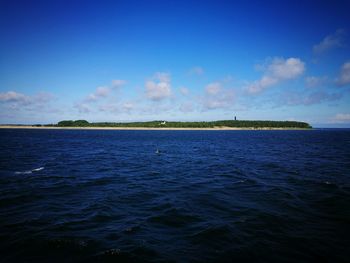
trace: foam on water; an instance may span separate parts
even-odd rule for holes
[[[13,173],[15,174],[31,174],[32,172],[32,170],[28,170],[26,171],[17,171]]]
[[[13,173],[17,174],[32,174],[33,172],[37,172],[42,170],[45,168],[43,167],[38,167],[40,168],[36,168],[31,170],[21,171],[17,171]]]
[[[38,167],[40,168],[36,168],[31,171],[34,172],[40,171],[44,169],[44,167]]]

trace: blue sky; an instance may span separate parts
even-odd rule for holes
[[[65,119],[85,119],[89,121],[206,120],[231,119],[235,116],[239,119],[299,120],[308,122],[317,127],[350,127],[350,30],[350,1],[73,1],[0,0],[0,123],[53,123]]]

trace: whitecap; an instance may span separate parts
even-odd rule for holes
[[[32,172],[40,171],[44,169],[44,167],[38,167],[40,168],[33,169]]]
[[[32,174],[32,172],[36,172],[40,171],[44,169],[44,167],[38,167],[40,168],[31,169],[33,170],[20,171],[16,171],[15,174]]]
[[[15,174],[30,174],[33,172],[30,170],[26,171],[21,171],[23,172],[19,171],[16,171]]]

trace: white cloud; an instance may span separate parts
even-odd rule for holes
[[[100,105],[98,109],[100,111],[110,113],[123,113],[127,112],[128,113],[135,108],[135,105],[131,102],[119,103],[115,103],[111,102],[113,103],[108,103]]]
[[[170,75],[167,73],[157,72],[151,80],[146,81],[145,85],[146,93],[147,98],[154,101],[159,101],[168,98],[172,95],[171,86],[171,82]]]
[[[338,124],[349,124],[350,122],[350,113],[338,113],[330,118],[329,119],[329,123]]]
[[[248,93],[252,94],[256,94],[271,86],[272,86],[278,82],[277,79],[267,76],[263,76],[261,79],[254,82],[250,85],[249,85],[247,89]]]
[[[333,93],[328,93],[324,91],[317,91],[319,92],[314,92],[305,97],[304,96],[303,104],[306,105],[311,105],[320,103],[328,101],[328,102],[333,101],[339,100],[341,98],[341,94]]]
[[[194,110],[194,106],[192,102],[188,101],[189,102],[185,102],[181,104],[179,109],[181,110],[179,111],[186,113],[195,111]]]
[[[185,96],[189,94],[189,89],[188,89],[185,87],[181,87],[180,89],[180,93]]]
[[[32,102],[30,103],[40,105],[48,104],[54,97],[51,93],[47,92],[41,92],[31,97]]]
[[[280,58],[274,58],[271,63],[264,67],[264,75],[258,80],[249,85],[248,85],[247,89],[248,93],[252,94],[256,94],[261,92],[267,88],[275,85],[283,81],[288,80],[294,79],[300,76],[305,70],[305,63],[298,58],[290,58],[286,59]]]
[[[342,29],[338,29],[335,33],[327,36],[323,39],[320,43],[313,46],[313,52],[316,54],[320,54],[325,52],[331,49],[341,47],[344,45],[344,38],[346,34],[346,31]]]
[[[25,102],[29,100],[29,97],[21,93],[19,93],[12,91],[7,91],[9,92],[0,93],[0,102],[21,102],[21,103]]]
[[[308,76],[310,77],[306,77],[305,80],[306,87],[311,88],[319,87],[320,86],[324,85],[327,80],[327,77],[323,76],[324,77]]]
[[[118,108],[117,105],[116,105],[112,103],[106,103],[108,104],[104,104],[100,105],[98,109],[100,110],[98,111],[107,112],[117,112]]]
[[[10,107],[13,109],[17,109],[22,107],[26,107],[28,110],[28,107],[32,107],[42,106],[48,103],[53,98],[52,94],[43,92],[41,93],[36,94],[32,96],[27,95],[13,91],[9,91],[7,92],[0,93],[0,103],[6,104],[11,106]]]
[[[169,73],[161,72],[156,72],[154,76],[154,79],[159,80],[161,82],[170,82],[171,80],[170,75]]]
[[[227,108],[229,105],[227,100],[225,98],[224,101],[221,97],[221,99],[207,99],[204,103],[204,109],[207,110],[212,110],[222,108]]]
[[[344,63],[341,68],[339,76],[336,80],[336,84],[340,86],[344,86],[345,85],[350,84],[350,61],[345,63]]]
[[[92,102],[96,101],[101,98],[104,98],[108,96],[110,92],[110,88],[108,87],[100,86],[102,87],[97,87],[96,91],[88,96],[86,99],[87,102]]]
[[[342,96],[341,94],[337,93],[330,93],[325,91],[319,90],[318,90],[311,93],[307,93],[303,92],[304,93],[292,92],[287,92],[281,95],[280,99],[279,97],[278,105],[284,105],[282,106],[288,105],[290,106],[303,105],[307,106],[326,102],[330,102],[339,100]]]
[[[339,122],[350,122],[350,113],[340,113],[336,114],[336,115],[334,119],[335,120]]]
[[[305,64],[298,58],[289,58],[285,60],[281,58],[277,58],[273,60],[273,61],[268,67],[268,73],[270,76],[275,78],[279,80],[284,80],[293,79],[297,77],[303,73],[305,69]]]
[[[122,87],[122,86],[126,84],[126,81],[125,80],[117,79],[116,80],[112,80],[112,87],[118,89]]]
[[[204,74],[204,69],[201,67],[198,66],[194,67],[189,70],[189,74],[192,75],[197,75],[199,76]]]
[[[96,111],[109,112],[117,112],[120,107],[114,102],[115,100],[114,96],[111,93],[119,89],[126,84],[126,80],[116,79],[112,81],[110,86],[101,86],[97,87],[95,91],[87,96],[82,100],[76,103],[75,103],[74,107],[81,113],[98,112]]]
[[[87,113],[91,112],[91,109],[89,105],[85,103],[76,103],[74,106],[74,108],[79,109],[77,110],[81,113]]]
[[[99,87],[96,89],[95,96],[100,97],[105,97],[110,93],[110,89],[107,87]]]
[[[171,111],[174,110],[174,104],[168,103],[157,103],[155,104],[141,104],[137,105],[138,107],[137,112],[139,112],[143,115],[147,115],[162,116],[165,114],[168,116]]]
[[[220,82],[209,83],[205,88],[205,94],[203,98],[202,99],[202,105],[204,110],[210,110],[228,108],[233,105],[234,99],[234,91],[231,89],[225,89]]]
[[[217,82],[213,82],[215,83],[211,83],[206,86],[205,90],[207,94],[209,94],[214,95],[219,93],[222,88],[221,85],[221,83]]]
[[[85,98],[83,103],[88,103],[95,102],[103,98],[105,98],[109,97],[110,93],[112,92],[112,88],[115,89],[120,89],[124,84],[125,86],[126,82],[125,80],[117,79],[114,80],[112,80],[111,87],[105,86],[98,86],[94,92],[90,94]]]
[[[101,87],[97,87],[95,91],[87,96],[86,98],[81,101],[75,103],[74,106],[78,111],[80,113],[89,113],[96,109],[96,108],[91,105],[93,103],[98,103],[101,99],[106,98],[108,97],[111,92],[111,88],[104,86],[99,86]],[[99,108],[100,111],[107,111],[107,107],[104,105],[100,105]]]
[[[127,111],[128,112],[134,109],[135,107],[135,105],[133,103],[129,102],[125,102],[122,106],[123,110]]]

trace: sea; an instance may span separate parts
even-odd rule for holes
[[[35,129],[0,129],[0,262],[260,262],[350,262],[350,129],[281,130],[177,130],[73,130]]]

